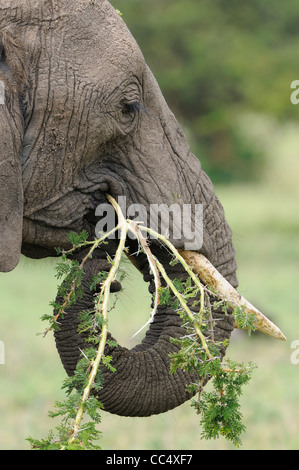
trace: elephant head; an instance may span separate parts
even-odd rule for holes
[[[121,18],[107,0],[90,1],[86,0],[34,0],[27,2],[2,0],[0,7],[0,80],[5,91],[0,107],[0,194],[1,198],[0,221],[0,271],[10,271],[17,265],[21,253],[33,259],[56,255],[55,247],[69,248],[68,233],[86,230],[92,239],[95,235],[96,210],[99,205],[107,203],[106,195],[125,198],[126,207],[139,203],[148,215],[155,204],[189,206],[194,220],[197,205],[202,207],[203,228],[200,246],[196,247],[233,286],[237,288],[236,265],[231,232],[210,180],[201,168],[200,162],[191,152],[182,129],[167,105],[156,81],[147,65],[139,48]],[[104,387],[98,394],[106,410],[120,415],[145,416],[166,411],[179,405],[190,397],[185,386],[195,377],[182,371],[169,375],[169,353],[177,347],[169,341],[169,337],[181,337],[184,333],[179,316],[169,306],[159,308],[142,343],[131,350],[118,346],[109,350],[116,372],[104,371]],[[84,296],[68,309],[56,334],[57,347],[66,371],[72,375],[85,340],[77,332],[77,313],[94,301],[88,283],[92,274],[107,268],[106,252],[113,256],[117,242],[111,240],[105,248],[86,264],[83,282]],[[233,327],[233,315],[214,312],[217,318],[215,333],[217,339],[229,338]],[[152,289],[152,277],[144,257],[141,253],[137,258],[138,266]],[[167,265],[168,254],[154,239],[151,246],[153,253]],[[178,248],[183,248],[188,241],[185,236],[175,237],[173,227],[168,236]],[[168,275],[173,278],[184,275],[179,267],[168,267]],[[134,251],[134,241],[128,241],[129,248]]]

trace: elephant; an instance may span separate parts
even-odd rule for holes
[[[234,288],[238,287],[236,272],[237,268],[231,230],[226,220],[224,210],[215,192],[212,182],[201,167],[200,161],[190,150],[185,134],[169,107],[140,49],[120,15],[107,0],[32,0],[28,3],[17,0],[2,0],[0,7],[0,82],[3,86],[4,96],[0,106],[1,137],[0,142],[0,232],[0,270],[7,273],[18,265],[21,254],[37,259],[57,256],[56,248],[70,249],[69,233],[86,231],[92,241],[95,235],[97,207],[107,203],[107,193],[114,198],[125,198],[126,208],[135,204],[142,205],[148,215],[153,205],[190,207],[192,221],[198,205],[202,206],[202,239],[197,251],[203,254]],[[170,354],[178,348],[169,338],[181,338],[185,333],[180,316],[170,305],[159,305],[153,321],[141,343],[131,349],[107,344],[105,353],[110,354],[115,371],[103,370],[104,384],[98,395],[105,411],[123,416],[150,416],[175,408],[192,397],[185,387],[196,379],[194,373],[178,370],[174,375],[169,374]],[[67,374],[72,375],[85,344],[84,336],[77,332],[78,313],[93,304],[94,292],[90,290],[90,280],[96,272],[109,270],[108,255],[113,258],[118,241],[111,239],[103,249],[99,248],[85,266],[82,283],[84,295],[67,309],[55,334],[56,346]],[[235,325],[232,313],[214,309],[215,339],[221,342],[230,337]],[[185,273],[181,266],[169,264],[170,254],[156,239],[150,241],[152,253],[165,265],[169,278],[184,278]],[[139,270],[153,293],[153,276],[144,253],[136,253],[136,241],[127,239],[128,252],[134,255]],[[169,239],[178,249],[183,249],[187,241],[184,235],[175,238],[173,226],[168,233]],[[82,260],[84,249],[73,254],[73,259]],[[122,287],[116,280],[110,289],[117,291]]]

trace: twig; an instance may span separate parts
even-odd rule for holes
[[[128,225],[128,229],[135,235],[139,242],[143,250],[146,255],[151,269],[154,277],[155,288],[154,303],[153,309],[150,313],[150,317],[148,321],[129,339],[133,340],[140,332],[152,322],[157,309],[160,302],[160,289],[161,285],[160,280],[159,271],[157,267],[155,259],[149,247],[146,239],[142,233],[137,222],[133,221],[127,221]]]
[[[167,238],[155,231],[142,225],[139,229],[147,231],[151,235],[159,239],[169,248],[176,258],[181,264],[189,275],[200,291],[200,310],[199,315],[201,319],[204,313],[204,287],[201,283],[199,279],[190,268],[183,257],[181,256],[179,252],[172,244]]]
[[[88,244],[92,243],[92,245],[86,256],[82,260],[78,268],[80,270],[82,269],[85,263],[92,255],[95,249],[107,238],[121,227],[118,225],[117,226],[108,232],[108,233],[92,242],[85,242]],[[77,284],[78,276],[75,276],[72,282],[71,288],[66,298],[63,303],[58,312],[54,317],[53,322],[56,323],[58,319],[64,312],[70,301],[71,297],[75,290]],[[52,328],[52,325],[50,325],[43,334],[44,338]],[[70,253],[79,247],[75,247],[64,253],[66,254]]]
[[[183,309],[184,309],[192,323],[197,335],[200,339],[203,347],[210,360],[214,359],[208,348],[205,337],[198,326],[197,322],[195,318],[189,308],[186,301],[180,293],[175,287],[169,277],[168,277],[164,268],[160,262],[156,261],[158,268],[160,271],[163,277],[170,288],[179,301]]]
[[[83,416],[85,405],[89,397],[93,385],[103,356],[108,334],[108,311],[110,292],[110,286],[114,279],[120,264],[122,252],[124,250],[127,232],[127,226],[126,221],[119,216],[121,232],[120,240],[112,266],[106,279],[103,283],[96,307],[96,315],[101,315],[103,319],[103,323],[100,340],[96,356],[92,364],[91,371],[89,375],[88,382],[83,392],[82,397],[74,423],[73,430],[73,435],[69,441],[70,444],[73,443],[80,431],[80,427]]]

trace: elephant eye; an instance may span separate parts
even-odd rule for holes
[[[131,114],[135,115],[141,110],[145,110],[145,109],[140,103],[136,101],[137,102],[130,102],[132,103],[124,102],[122,103],[123,109],[123,113],[126,114]]]
[[[6,60],[6,56],[5,51],[3,47],[3,46],[0,45],[0,60],[1,62],[5,62]]]

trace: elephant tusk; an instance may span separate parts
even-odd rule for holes
[[[256,329],[274,338],[285,341],[287,339],[277,326],[273,323],[251,304],[241,295],[231,285],[203,255],[193,251],[184,250],[180,250],[180,253],[187,263],[199,277],[203,283],[213,289],[219,297],[226,301],[233,307],[237,306],[242,307],[256,318]]]

